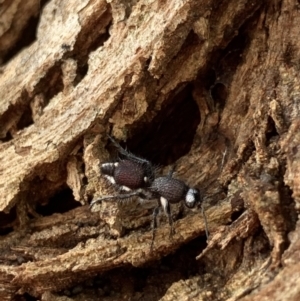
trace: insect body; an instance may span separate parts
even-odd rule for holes
[[[141,188],[149,187],[154,180],[155,176],[155,169],[149,161],[145,159],[138,157],[122,148],[120,144],[112,138],[113,137],[108,136],[109,138],[117,148],[119,152],[124,158],[117,162],[111,163],[105,163],[101,165],[101,173],[113,184],[117,186],[120,190],[129,191]]]
[[[189,188],[184,182],[177,179],[175,179],[170,176],[160,177],[155,179],[151,185],[150,190],[155,193],[162,199],[162,198],[166,199],[169,203],[177,203],[184,199],[185,205],[189,208],[194,208],[196,204],[200,202],[200,193],[198,189]]]
[[[182,181],[172,177],[173,175],[174,169],[171,170],[167,176],[155,177],[155,167],[147,160],[136,156],[122,148],[119,143],[109,136],[109,138],[117,148],[119,152],[124,158],[112,163],[105,163],[101,165],[101,172],[111,183],[117,187],[120,193],[116,195],[112,195],[104,196],[91,202],[90,207],[91,207],[96,203],[106,200],[122,200],[137,196],[143,199],[157,199],[158,203],[157,207],[153,210],[153,229],[152,246],[157,226],[157,215],[162,207],[168,218],[171,229],[170,236],[174,232],[171,214],[170,204],[178,203],[183,200],[185,205],[189,208],[194,208],[197,204],[201,206],[201,200],[199,190],[188,186]],[[205,234],[208,236],[207,229]]]
[[[128,191],[140,188],[149,186],[149,179],[146,171],[143,165],[133,161],[127,160],[123,160],[115,163],[106,163],[102,164],[101,169],[101,173],[113,184],[118,186],[121,190]]]

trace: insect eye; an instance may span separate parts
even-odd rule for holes
[[[201,201],[200,192],[198,189],[193,189],[194,191],[195,202],[197,203]]]

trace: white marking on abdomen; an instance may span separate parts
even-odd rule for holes
[[[103,167],[112,166],[115,164],[111,163],[104,163],[100,165]]]
[[[112,176],[104,175],[105,178],[113,184],[116,184],[115,180]]]
[[[125,186],[121,186],[121,188],[120,186],[121,190],[127,191],[131,191],[131,189],[129,187]]]

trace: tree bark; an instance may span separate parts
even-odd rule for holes
[[[300,192],[299,174],[300,170],[299,41],[300,7],[297,1],[248,1],[180,0],[124,1],[120,0],[42,1],[5,1],[0,12],[3,26],[0,32],[0,52],[2,64],[0,75],[0,224],[0,299],[44,300],[300,300],[299,258],[300,244],[298,215]],[[154,248],[150,250],[152,211],[155,205],[151,200],[142,206],[136,199],[129,202],[104,202],[90,209],[88,205],[93,198],[117,192],[101,177],[99,165],[113,160],[113,152],[106,135],[111,134],[132,152],[150,160],[164,176],[175,164],[176,177],[201,190],[210,235],[206,242],[204,220],[200,211],[184,209],[183,204],[172,206],[175,234],[169,239],[169,226],[163,215],[156,233]],[[35,39],[25,32],[37,30]]]

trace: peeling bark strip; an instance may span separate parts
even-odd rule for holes
[[[5,1],[1,10],[0,51],[2,65],[0,74],[0,300],[35,297],[41,300],[176,300],[298,300],[300,296],[300,281],[298,263],[300,247],[298,214],[299,204],[300,137],[299,70],[300,44],[299,40],[300,6],[294,1],[217,1],[211,0],[135,1],[33,1]],[[141,207],[135,199],[130,204],[106,203],[97,206],[100,212],[91,212],[87,205],[91,198],[106,194],[107,188],[99,172],[99,164],[108,160],[106,136],[108,132],[161,167],[162,175],[175,162],[177,176],[193,187],[198,187],[203,195],[210,234],[209,241],[205,243],[202,212],[185,212],[179,205],[172,208],[176,233],[170,241],[168,223],[162,219],[154,245],[154,251],[150,252],[152,202]],[[36,25],[36,39],[24,34],[35,30]]]

